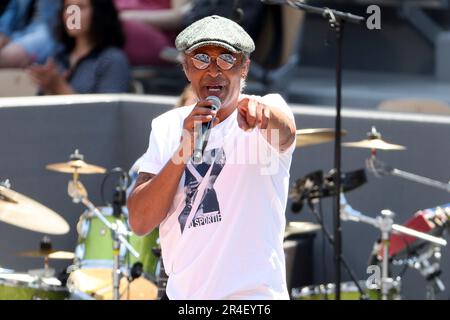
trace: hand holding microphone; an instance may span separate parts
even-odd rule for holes
[[[199,131],[196,136],[196,138],[193,155],[193,161],[196,165],[202,162],[203,154],[209,138],[210,132],[213,126],[216,119],[215,114],[212,119],[207,122],[203,122],[201,126],[197,126]],[[215,96],[210,96],[206,98],[206,101],[211,102],[211,110],[217,112],[221,106],[221,102],[219,98]]]
[[[189,115],[184,121],[183,128],[184,130],[182,138],[182,147],[183,153],[182,157],[186,160],[189,159],[196,152],[196,158],[195,162],[196,160],[201,161],[200,155],[203,155],[204,148],[206,147],[210,129],[220,122],[216,116],[217,112],[221,105],[220,99],[214,96],[210,96],[204,100],[199,101]]]

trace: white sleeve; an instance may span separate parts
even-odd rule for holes
[[[272,106],[277,107],[294,122],[294,126],[296,126],[295,123],[295,118],[293,113],[291,109],[284,99],[280,94],[269,94],[262,97],[261,100],[264,104]],[[294,139],[294,142],[285,150],[281,152],[279,152],[281,156],[286,154],[290,156],[294,151],[295,150],[295,146],[296,144]],[[275,149],[270,145],[267,141],[267,145],[269,145],[274,151]],[[261,136],[263,135],[260,135],[263,140],[268,141]]]
[[[166,136],[167,127],[162,122],[160,118],[155,118],[152,122],[148,148],[146,152],[143,157],[142,161],[139,168],[139,173],[144,172],[154,174],[158,174],[162,169],[165,165],[167,161],[167,157],[163,152],[168,149],[164,147],[164,140],[167,144],[167,134]]]

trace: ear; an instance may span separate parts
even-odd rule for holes
[[[250,65],[250,59],[247,59],[243,67],[242,66],[241,74],[241,78],[242,78],[246,79],[249,71]]]
[[[188,81],[191,82],[190,76],[189,67],[185,64],[187,63],[183,62],[182,65],[183,70]]]

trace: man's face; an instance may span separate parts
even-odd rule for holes
[[[205,46],[197,49],[185,56],[184,70],[188,79],[191,83],[194,92],[201,101],[210,96],[216,96],[221,100],[223,109],[228,108],[235,108],[239,97],[241,85],[241,80],[246,78],[248,71],[249,61],[243,61],[244,56],[240,54],[234,54],[221,47],[215,46]],[[234,64],[229,70],[225,70],[219,66],[225,67]],[[193,58],[201,58],[200,62],[198,61],[193,61]],[[208,60],[209,56],[209,66],[203,62]],[[203,64],[204,69],[198,69]],[[223,61],[217,61],[218,58]]]

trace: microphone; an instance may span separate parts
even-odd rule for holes
[[[194,164],[200,164],[202,161],[204,151],[209,138],[211,127],[215,119],[215,117],[209,121],[202,123],[202,125],[198,127],[198,131],[197,137],[195,143],[193,155],[193,160]],[[205,99],[212,102],[211,109],[217,111],[221,106],[221,102],[219,98],[215,96],[209,96]]]

